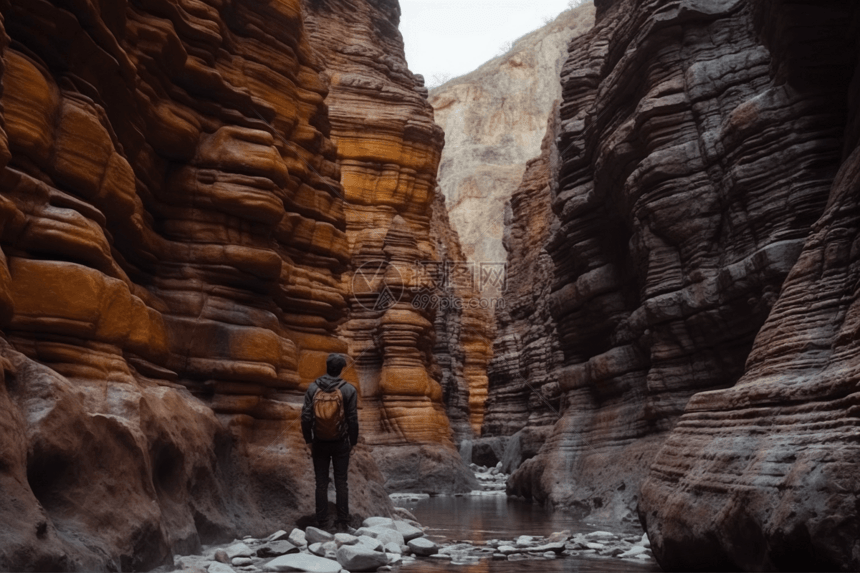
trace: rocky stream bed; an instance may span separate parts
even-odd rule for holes
[[[411,564],[426,562],[456,566],[475,564],[485,560],[514,562],[523,561],[542,561],[585,557],[623,561],[638,565],[654,563],[647,534],[636,535],[604,531],[576,532],[564,530],[547,535],[520,535],[514,538],[478,540],[444,539],[428,533],[429,528],[422,526],[408,509],[396,506],[394,517],[369,517],[357,528],[350,527],[347,532],[332,532],[313,527],[285,529],[263,538],[245,537],[226,544],[205,546],[201,555],[175,556],[173,565],[160,567],[153,573],[216,573],[301,571],[323,573],[347,573],[355,571],[408,571]],[[476,476],[482,485],[482,490],[472,492],[471,496],[505,496],[504,485],[508,476],[497,468],[476,467]],[[426,498],[427,494],[391,494],[395,505]]]

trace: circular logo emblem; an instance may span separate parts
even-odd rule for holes
[[[396,265],[386,260],[371,260],[358,267],[352,277],[351,284],[351,294],[354,301],[362,308],[369,311],[385,311],[397,304],[402,296],[404,288],[403,277]]]

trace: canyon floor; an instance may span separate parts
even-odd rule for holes
[[[407,507],[425,506],[430,497],[426,494],[391,494],[395,508],[394,518],[372,517],[346,532],[325,531],[311,527],[280,530],[262,539],[248,536],[224,544],[205,546],[199,554],[174,557],[172,566],[160,566],[152,573],[256,573],[283,571],[330,571],[334,573],[348,573],[352,571],[392,571],[415,572],[446,571],[452,567],[465,572],[474,571],[524,571],[538,567],[543,571],[554,571],[560,562],[575,562],[578,571],[640,571],[659,570],[652,556],[647,535],[631,531],[612,532],[585,526],[579,531],[568,529],[546,533],[548,523],[538,529],[539,533],[530,535],[530,520],[518,521],[516,513],[509,514],[505,527],[508,531],[521,530],[520,534],[510,537],[488,538],[492,530],[487,530],[480,504],[472,505],[470,498],[503,500],[506,475],[494,469],[473,466],[482,488],[469,494],[450,497],[444,501],[444,510],[435,516],[424,507],[420,513],[427,518],[422,525]],[[470,519],[482,522],[482,527],[467,537]],[[453,530],[449,527],[451,519],[459,520],[463,527]],[[565,570],[572,565],[560,565]]]

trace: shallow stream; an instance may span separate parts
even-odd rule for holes
[[[521,535],[548,536],[553,532],[568,530],[573,534],[586,533],[602,529],[559,512],[551,513],[536,505],[501,495],[486,496],[434,497],[417,500],[399,499],[394,503],[411,511],[424,527],[429,537],[438,543],[460,541],[468,541],[478,544],[494,539],[508,540],[515,539]],[[544,573],[600,573],[661,571],[653,560],[642,563],[612,558],[580,555],[576,556],[560,556],[556,559],[536,561],[510,561],[486,559],[474,564],[456,565],[443,561],[434,563],[424,559],[400,566],[401,573],[422,573],[458,571],[464,573],[508,573],[529,571]]]

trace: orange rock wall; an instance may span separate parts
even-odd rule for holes
[[[312,45],[320,55],[330,87],[326,101],[343,180],[347,249],[353,264],[341,281],[349,306],[349,320],[340,328],[355,362],[351,372],[360,382],[363,406],[360,418],[364,435],[391,491],[420,490],[443,493],[476,489],[476,482],[457,456],[443,400],[442,370],[434,356],[436,309],[417,300],[421,285],[431,280],[439,255],[431,230],[432,205],[436,186],[436,174],[444,139],[441,129],[435,124],[422,79],[408,71],[398,26],[401,9],[395,0],[377,2],[336,0],[327,2],[305,1],[305,18]]]
[[[323,371],[327,352],[349,350],[336,331],[349,312],[343,284],[363,212],[377,225],[370,204],[429,206],[440,132],[429,126],[411,148],[386,133],[366,144],[343,135],[331,139],[322,64],[308,40],[299,0],[203,0],[81,1],[3,0],[0,161],[0,318],[4,382],[0,387],[0,523],[0,569],[148,569],[176,550],[194,550],[201,542],[243,533],[263,535],[311,512],[312,477],[298,428],[298,405],[306,385]],[[406,401],[420,397],[437,417],[413,430],[421,435],[445,424],[411,346],[430,333],[426,317],[396,311],[383,320],[380,336],[406,336],[406,349],[387,358],[382,387],[404,370],[417,389]],[[353,512],[380,513],[390,507],[374,463],[363,445],[353,465]],[[418,236],[427,229],[426,217],[402,212]],[[368,157],[399,168],[368,172]],[[343,160],[347,193],[346,209],[338,159]]]

